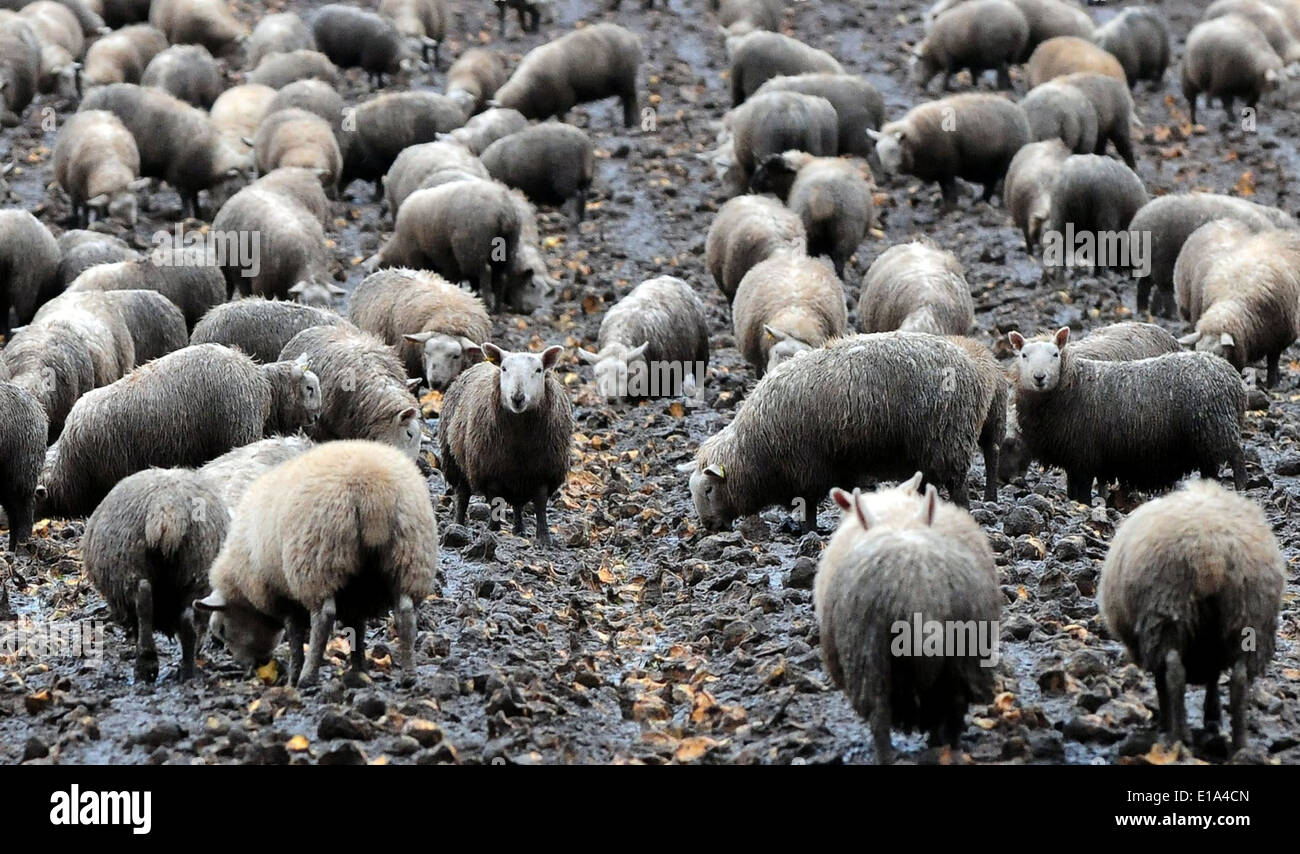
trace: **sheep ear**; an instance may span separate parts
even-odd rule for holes
[[[777,341],[783,341],[789,339],[788,335],[765,324],[763,327],[765,333]]]
[[[1057,348],[1060,349],[1065,347],[1069,338],[1069,327],[1061,327],[1054,335],[1054,342]]]
[[[600,358],[599,354],[585,349],[586,348],[578,348],[577,354],[580,361],[590,364],[594,364],[599,362]]]
[[[496,345],[489,342],[483,342],[480,346],[487,360],[499,365],[503,361],[504,355],[503,351]]]
[[[245,145],[251,148],[254,147],[254,142],[253,138],[245,136],[241,136],[240,141]]]
[[[196,610],[210,612],[224,611],[227,607],[228,603],[222,594],[215,590],[206,597],[202,599],[195,600],[193,604]]]
[[[882,134],[877,130],[868,127],[866,130],[868,137],[874,141],[878,141],[883,138]]]
[[[938,493],[934,485],[930,484],[926,489],[920,514],[920,520],[927,526],[933,525],[934,520],[937,509]]]
[[[1198,342],[1202,336],[1202,333],[1198,331],[1194,331],[1179,338],[1178,342],[1185,347],[1194,347]]]
[[[433,337],[435,333],[428,331],[423,332],[403,335],[403,339],[409,342],[422,345]]]
[[[462,355],[475,361],[483,360],[484,356],[483,348],[478,344],[467,338],[462,337],[458,340],[462,348]]]
[[[719,464],[711,464],[704,468],[704,473],[708,476],[721,480],[725,480],[725,468]]]
[[[852,495],[841,488],[835,487],[830,490],[830,496],[836,505],[840,507],[843,511],[848,512],[853,508],[855,503]]]
[[[923,473],[918,471],[908,480],[900,484],[900,488],[907,493],[912,494],[917,494],[920,490],[921,485],[923,481]]]
[[[541,355],[543,368],[547,370],[553,369],[557,365],[564,349],[561,345],[552,345],[544,350]]]
[[[1008,341],[1015,352],[1019,352],[1022,350],[1025,344],[1025,340],[1019,332],[1015,331],[1011,331],[1008,335]]]
[[[678,464],[675,468],[678,472],[687,473],[692,473],[696,470],[697,466],[696,462],[692,460],[689,462]]]
[[[331,282],[326,283],[326,287],[330,294],[337,296],[342,296],[347,293],[346,289]]]
[[[417,409],[413,407],[408,407],[397,414],[395,419],[396,423],[402,423],[416,417],[418,413]]]
[[[626,360],[630,362],[643,356],[648,347],[648,340],[642,344],[628,352],[627,355]]]
[[[85,203],[88,207],[101,208],[106,206],[109,202],[109,198],[107,194],[100,194],[88,200]]]
[[[859,523],[864,530],[869,530],[877,525],[878,521],[867,507],[859,490],[855,488],[853,494],[853,502],[855,513]]]
[[[1220,335],[1219,343],[1221,346],[1230,348],[1235,346],[1235,338],[1229,333],[1225,332]]]
[[[133,192],[138,192],[145,189],[149,186],[151,178],[142,177],[127,183],[127,189]]]
[[[309,370],[309,355],[305,352],[295,358],[292,364],[304,371]]]
[[[290,294],[297,295],[303,293],[307,287],[307,282],[303,281],[299,281],[286,291]]]
[[[419,387],[425,381],[421,378],[417,377],[418,378],[411,378],[406,381],[406,388],[413,393],[418,392]]]

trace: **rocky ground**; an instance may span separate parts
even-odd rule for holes
[[[130,651],[120,627],[105,630],[103,661],[0,653],[0,761],[80,763],[544,763],[559,762],[861,763],[873,760],[867,731],[822,669],[810,587],[825,537],[793,535],[779,507],[717,535],[697,530],[683,477],[672,468],[729,421],[754,379],[734,348],[726,305],[703,267],[704,236],[721,199],[709,165],[701,160],[728,105],[724,49],[704,2],[672,0],[668,9],[602,12],[594,0],[559,0],[556,20],[523,37],[512,19],[503,41],[487,0],[451,0],[461,13],[447,56],[482,42],[517,55],[583,21],[613,17],[641,34],[647,51],[642,80],[654,122],[625,131],[612,101],[576,109],[568,119],[588,129],[599,148],[597,187],[587,224],[575,232],[557,211],[543,212],[541,227],[560,288],[551,306],[496,321],[496,339],[512,347],[593,344],[603,310],[646,277],[672,273],[695,284],[708,303],[714,349],[705,406],[663,400],[616,410],[597,400],[588,372],[571,359],[559,370],[578,405],[573,472],[550,512],[558,545],[546,551],[507,532],[488,534],[482,505],[467,528],[449,526],[450,502],[439,502],[444,589],[420,608],[419,688],[400,688],[388,654],[388,625],[372,629],[370,676],[343,675],[346,645],[333,643],[323,687],[307,694],[238,671],[223,652],[210,652],[195,683],[175,681],[175,645],[163,643],[163,678],[157,686],[132,685]],[[1025,481],[1004,486],[997,503],[972,502],[996,552],[1005,600],[997,700],[972,708],[960,755],[927,750],[920,736],[894,737],[905,762],[1146,763],[1224,761],[1229,750],[1222,737],[1202,737],[1190,752],[1153,748],[1154,684],[1105,633],[1097,614],[1096,581],[1109,539],[1138,496],[1111,507],[1078,505],[1065,499],[1063,476],[1033,468]],[[955,214],[939,217],[937,189],[904,179],[880,180],[880,228],[862,245],[849,278],[851,305],[861,272],[888,246],[923,233],[960,256],[977,297],[978,334],[1006,357],[1002,333],[1070,325],[1081,330],[1133,316],[1134,288],[1128,279],[1075,275],[1066,291],[1047,287],[1003,209],[965,198]],[[1284,360],[1283,381],[1245,421],[1250,497],[1265,508],[1291,565],[1276,659],[1252,690],[1250,748],[1236,760],[1300,763],[1299,527],[1292,508],[1300,499],[1300,365]],[[1143,129],[1138,171],[1153,193],[1198,189],[1232,192],[1296,212],[1291,194],[1300,121],[1281,101],[1261,105],[1257,132],[1221,127],[1222,111],[1206,111],[1206,126],[1190,127],[1172,70],[1162,89],[1137,95]],[[828,51],[882,88],[892,118],[923,97],[903,80],[907,47],[920,37],[920,2],[830,1],[792,4],[792,34]],[[103,620],[107,608],[79,572],[80,523],[41,523],[31,552],[2,558],[17,573],[8,607],[21,619],[0,625],[0,641],[32,620]],[[8,204],[24,204],[53,226],[67,227],[67,203],[50,192],[52,123],[76,105],[42,100],[0,142],[0,154],[19,163]],[[387,225],[365,186],[356,183],[337,205],[333,241],[338,277],[351,288]],[[165,190],[148,201],[133,240],[142,247],[179,217],[179,199]],[[1180,47],[1201,3],[1163,2]],[[236,4],[245,18],[307,3]],[[397,80],[396,86],[441,86],[441,71]],[[350,100],[365,96],[366,81],[354,71],[345,86]],[[1200,689],[1187,699],[1193,727],[1200,725]],[[969,477],[973,495],[984,474],[978,460]]]

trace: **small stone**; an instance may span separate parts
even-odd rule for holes
[[[786,579],[785,586],[789,588],[800,589],[812,589],[817,569],[817,563],[810,557],[799,557],[795,562]]]
[[[355,742],[349,741],[319,756],[318,765],[349,765],[354,766],[367,764],[367,758],[359,746]]]
[[[1052,552],[1054,557],[1062,561],[1070,561],[1078,559],[1084,556],[1085,542],[1081,536],[1068,536],[1060,539],[1055,543]]]
[[[175,722],[167,721],[158,724],[135,739],[136,743],[142,746],[152,748],[173,744],[185,738],[185,731]]]
[[[403,728],[403,734],[410,737],[423,747],[430,747],[435,745],[443,739],[443,733],[440,727],[435,723],[425,719],[414,718],[407,720]]]
[[[1066,669],[1074,678],[1082,679],[1106,673],[1109,669],[1103,656],[1092,650],[1085,649],[1074,653],[1066,660]]]
[[[1037,511],[1024,506],[1018,506],[1011,509],[1003,519],[1003,532],[1010,536],[1035,535],[1042,530],[1044,522],[1043,516]]]
[[[752,627],[747,621],[739,620],[727,625],[722,634],[722,645],[725,650],[732,650],[749,639],[753,633]]]
[[[322,718],[318,726],[317,735],[320,740],[327,741],[337,739],[363,739],[367,737],[366,729],[363,725],[340,713],[331,711],[326,713]]]
[[[354,702],[354,708],[368,719],[377,720],[387,712],[387,703],[378,695],[371,693],[365,693],[358,696]]]
[[[420,743],[413,737],[406,735],[399,735],[389,742],[386,753],[401,757],[412,755],[420,749]]]
[[[489,530],[485,530],[481,538],[464,552],[464,558],[474,560],[490,561],[495,559],[497,544],[497,539],[495,534]]]
[[[30,736],[25,743],[21,761],[25,762],[36,759],[41,759],[47,757],[50,752],[49,748],[42,740],[35,736]]]
[[[1275,467],[1274,472],[1277,476],[1291,476],[1300,475],[1300,455],[1290,455],[1279,461]]]
[[[1014,614],[1002,623],[1002,627],[1016,640],[1025,640],[1038,626],[1035,620],[1024,614]]]
[[[452,548],[460,548],[472,542],[472,536],[469,530],[465,526],[457,524],[451,524],[444,529],[442,543],[445,547]]]

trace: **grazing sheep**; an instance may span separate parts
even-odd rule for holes
[[[330,309],[347,293],[346,289],[327,281],[301,281],[290,288],[288,292],[296,303],[307,306],[325,309]]]
[[[1244,225],[1227,220],[1208,224],[1189,237],[1179,261],[1204,240],[1197,239],[1202,232],[1223,226],[1229,240],[1218,239],[1215,253],[1204,260],[1177,296],[1180,306],[1188,306],[1188,320],[1195,324],[1195,331],[1179,339],[1183,345],[1220,356],[1239,370],[1260,358],[1267,358],[1267,387],[1278,384],[1280,354],[1300,337],[1300,281],[1294,273],[1300,265],[1300,234],[1291,229],[1269,229],[1250,234]]]
[[[342,168],[342,156],[330,122],[315,114],[302,109],[290,108],[271,113],[262,120],[253,139],[255,160],[259,173],[265,174],[283,167],[293,167],[307,169],[315,173],[331,199],[335,197]]]
[[[415,191],[437,186],[448,182],[470,178],[489,179],[488,171],[479,159],[458,143],[447,141],[437,141],[409,146],[399,154],[383,179],[386,205],[394,219],[406,199]]]
[[[71,96],[79,94],[77,87],[77,75],[85,48],[85,37],[75,14],[66,6],[51,0],[36,0],[21,9],[20,16],[27,21],[40,45],[40,71],[37,83],[39,92]]]
[[[252,139],[263,117],[271,112],[271,107],[277,95],[276,89],[260,84],[244,84],[227,89],[218,96],[211,106],[210,117],[214,126],[230,148],[237,151],[248,152],[253,147],[245,141]]]
[[[461,144],[472,154],[476,156],[497,140],[525,129],[529,126],[528,119],[515,109],[491,108],[473,117],[462,127],[454,130],[448,135],[450,139]],[[454,98],[454,93],[448,95]]]
[[[1239,15],[1254,24],[1265,37],[1273,49],[1287,65],[1300,59],[1300,41],[1288,26],[1287,17],[1280,7],[1260,0],[1217,0],[1208,6],[1202,16],[1202,20],[1209,20],[1230,14]]]
[[[1011,89],[1009,66],[1019,60],[1029,41],[1029,25],[1023,13],[1009,0],[971,0],[960,4],[936,19],[914,51],[909,69],[911,81],[924,91],[936,74],[943,73],[943,90],[950,90],[950,77],[964,68],[970,72],[973,84],[977,84],[981,73],[987,70],[996,71],[998,89]]]
[[[576,30],[529,51],[509,78],[496,93],[492,106],[515,109],[530,119],[561,118],[575,105],[617,96],[621,102],[625,127],[632,127],[637,117],[636,75],[643,55],[640,38],[627,29],[613,23],[599,23]]]
[[[398,32],[421,53],[423,60],[437,67],[439,60],[439,50],[448,28],[450,13],[444,0],[381,0],[378,13],[391,19]]]
[[[297,81],[305,79],[318,79],[332,86],[336,85],[340,76],[338,69],[325,54],[312,50],[301,49],[292,51],[271,53],[265,56],[245,79],[245,83],[264,85],[277,90]]]
[[[545,122],[498,140],[487,147],[479,157],[491,177],[511,187],[522,190],[531,201],[538,204],[562,205],[571,201],[574,209],[574,219],[580,223],[585,215],[586,197],[594,172],[594,148],[588,135],[581,129],[559,122]]]
[[[892,246],[874,260],[864,277],[858,303],[858,325],[862,332],[886,332],[896,330],[963,336],[974,326],[974,304],[960,261],[950,252],[940,249],[926,240]]]
[[[439,433],[441,466],[450,491],[456,494],[455,523],[464,525],[471,493],[483,495],[492,506],[492,527],[496,526],[504,515],[500,501],[514,509],[514,533],[523,535],[523,505],[532,501],[535,515],[535,542],[542,547],[551,543],[547,522],[547,499],[564,484],[568,473],[574,422],[571,402],[553,371],[564,349],[553,345],[540,353],[504,351],[489,342],[483,342],[484,354],[492,361],[482,362],[464,371],[450,387],[443,400]]]
[[[118,303],[108,299],[103,294],[78,292],[61,294],[41,307],[33,317],[29,327],[43,327],[55,324],[76,329],[78,335],[90,350],[94,388],[117,381],[136,366],[133,337]]]
[[[1150,244],[1150,273],[1137,281],[1137,311],[1146,311],[1152,289],[1156,290],[1156,300],[1151,310],[1163,316],[1174,316],[1173,275],[1178,256],[1187,238],[1201,226],[1212,220],[1226,218],[1242,222],[1256,229],[1293,226],[1295,222],[1291,216],[1280,209],[1263,206],[1236,197],[1205,193],[1182,193],[1162,196],[1151,200],[1134,215],[1129,228],[1136,238],[1149,234]]]
[[[221,508],[229,518],[250,486],[263,474],[282,463],[294,458],[314,447],[316,443],[300,434],[289,436],[274,436],[235,448],[203,465],[197,469],[197,475],[219,496]]]
[[[329,123],[336,136],[341,135],[345,111],[344,103],[341,96],[333,86],[317,79],[302,79],[290,83],[277,90],[266,106],[264,115],[268,116],[280,111],[294,108],[304,110],[317,116]]]
[[[338,324],[311,327],[295,335],[280,353],[281,362],[302,359],[319,378],[322,407],[319,418],[308,433],[318,440],[347,439],[366,439],[391,445],[413,458],[418,455],[422,434],[422,419],[417,402],[410,392],[404,367],[393,350],[377,338],[350,325]]]
[[[373,12],[339,4],[329,4],[319,9],[312,22],[312,31],[320,51],[341,68],[360,67],[370,75],[373,86],[377,88],[384,86],[384,74],[394,74],[400,70],[405,54],[401,36],[391,20]]]
[[[874,153],[874,144],[866,132],[879,128],[884,119],[884,103],[879,91],[865,78],[848,74],[824,73],[807,73],[790,76],[779,76],[768,79],[753,94],[760,95],[774,91],[791,91],[824,98],[835,108],[838,121],[838,153],[867,157]]]
[[[738,517],[755,513],[767,506],[802,499],[804,530],[816,529],[816,507],[833,485],[854,486],[866,477],[897,479],[919,470],[927,481],[947,486],[955,503],[966,504],[965,475],[987,410],[978,368],[962,348],[942,338],[913,332],[844,336],[770,371],[752,390],[729,425],[701,445],[694,461],[677,468],[690,472],[690,490],[701,524],[711,529],[722,528]]]
[[[154,0],[150,8],[149,23],[165,34],[171,44],[200,44],[215,55],[221,55],[249,36],[248,29],[233,16],[224,0]]]
[[[505,60],[501,53],[483,48],[473,48],[463,53],[449,68],[445,85],[445,94],[459,104],[466,115],[472,115],[481,110],[508,78]]]
[[[1262,32],[1248,19],[1235,13],[1197,23],[1187,37],[1181,71],[1182,91],[1189,104],[1191,122],[1197,123],[1197,100],[1201,93],[1221,99],[1229,123],[1240,119],[1233,109],[1235,97],[1242,97],[1249,108],[1254,109],[1261,96],[1278,88],[1285,76],[1282,59],[1275,52]]]
[[[95,294],[94,299],[117,309],[130,333],[133,346],[135,363],[140,365],[186,346],[189,342],[185,319],[179,308],[161,294],[153,290],[127,289]]]
[[[1262,673],[1274,655],[1276,631],[1286,579],[1286,564],[1265,514],[1255,503],[1208,481],[1195,481],[1165,497],[1147,503],[1133,511],[1116,532],[1101,571],[1097,597],[1107,629],[1122,640],[1134,662],[1153,673],[1158,687],[1160,733],[1190,745],[1184,695],[1187,684],[1205,684],[1204,724],[1215,733],[1221,718],[1218,690],[1220,673],[1228,670],[1233,749],[1246,747],[1250,681]]]
[[[1055,262],[1058,275],[1074,262],[1074,243],[1067,238],[1070,229],[1075,236],[1086,233],[1093,235],[1097,253],[1090,259],[1094,268],[1107,261],[1112,267],[1127,259],[1101,257],[1103,235],[1117,235],[1127,239],[1126,230],[1135,213],[1148,202],[1148,195],[1140,178],[1127,166],[1111,158],[1094,154],[1075,154],[1067,157],[1061,165],[1050,192],[1051,199],[1050,212],[1042,237],[1048,246],[1043,263],[1049,265]],[[1061,241],[1062,257],[1055,258],[1051,245],[1055,241]]]
[[[277,432],[292,432],[314,419],[322,404],[319,380],[303,363],[281,362],[259,366],[235,350],[211,344],[187,347],[143,365],[119,381],[85,394],[72,408],[58,442],[50,448],[37,492],[38,512],[48,516],[72,517],[89,514],[116,483],[132,473],[153,466],[198,466],[232,448]]]
[[[0,334],[7,339],[11,331],[10,312],[11,307],[20,327],[30,321],[39,307],[57,294],[58,245],[48,228],[27,211],[18,209],[2,209],[0,213]]]
[[[22,386],[0,380],[0,507],[3,511],[9,528],[9,548],[14,552],[30,536],[34,519],[34,496],[45,455],[48,426],[47,416],[40,402]]]
[[[439,134],[445,134],[463,125],[466,117],[459,105],[447,96],[425,91],[385,94],[368,100],[359,105],[344,124],[345,135],[341,141],[345,160],[340,189],[357,179],[375,182],[377,200],[382,197],[381,177],[389,170],[400,153],[409,146],[436,140]]]
[[[837,491],[834,499],[845,509],[844,520],[832,539],[848,542],[824,554],[817,571],[814,598],[823,656],[833,682],[846,692],[852,706],[871,725],[877,764],[893,763],[892,729],[929,731],[932,745],[941,741],[958,750],[969,703],[992,698],[997,638],[984,634],[996,628],[1002,601],[991,551],[975,552],[954,535],[962,527],[948,523],[932,485],[920,499],[890,499],[901,506],[889,518],[879,519],[861,497]],[[948,626],[971,627],[962,637],[964,656],[951,649],[936,657],[913,648],[910,655],[898,654],[898,623],[910,624],[919,617]]]
[[[1026,65],[1026,75],[1031,89],[1047,81],[1074,73],[1086,72],[1108,75],[1128,84],[1124,69],[1117,58],[1085,38],[1072,36],[1059,36],[1044,41],[1035,48]]]
[[[1091,39],[1094,29],[1092,21],[1088,14],[1075,3],[1061,0],[1012,0],[1022,13],[1029,25],[1029,37],[1024,52],[1017,60],[1024,61],[1037,45],[1048,39],[1059,36],[1075,36]],[[965,4],[966,0],[939,0],[925,11],[923,18],[926,29],[931,28],[942,14],[956,6]]]
[[[1095,153],[1098,140],[1098,114],[1092,103],[1080,88],[1053,80],[1034,88],[1019,102],[1029,121],[1032,139],[1036,141],[1059,139],[1069,151],[1078,154]]]
[[[69,117],[61,129],[53,151],[54,177],[71,199],[74,214],[83,228],[89,224],[91,211],[121,220],[133,226],[137,223],[138,210],[135,192],[144,188],[148,181],[140,179],[140,158],[135,139],[115,114],[101,110],[77,112]]]
[[[838,61],[827,52],[811,47],[796,39],[779,33],[765,30],[756,30],[745,34],[727,37],[727,48],[733,107],[741,105],[766,81],[776,76],[790,76],[812,73],[844,74],[844,70]]]
[[[207,49],[199,45],[175,45],[157,54],[150,61],[141,78],[140,85],[158,88],[192,105],[206,109],[211,107],[224,87],[221,70]]]
[[[337,619],[351,630],[351,667],[358,673],[364,673],[366,621],[391,608],[400,645],[398,662],[413,677],[417,605],[434,590],[437,574],[437,526],[424,479],[413,462],[395,451],[372,442],[333,442],[314,448],[272,469],[253,483],[234,512],[229,533],[210,571],[212,594],[194,603],[197,610],[212,612],[211,628],[241,664],[252,666],[268,660],[287,624],[290,653],[289,683],[304,688],[317,683],[327,642]],[[304,662],[303,643],[311,641]]]
[[[1040,241],[1044,224],[1048,222],[1051,212],[1053,186],[1063,164],[1070,155],[1069,149],[1058,137],[1024,145],[1013,159],[1007,171],[1004,187],[1004,203],[1014,222],[1024,235],[1026,252],[1031,252]]]
[[[807,238],[801,218],[779,202],[764,196],[744,195],[731,199],[719,209],[708,232],[705,249],[706,265],[717,284],[730,303],[741,280],[752,267],[777,253],[784,252],[800,255],[806,254]]]
[[[504,311],[511,272],[514,268],[521,228],[519,212],[506,186],[491,180],[463,180],[416,191],[406,198],[398,211],[393,235],[376,256],[366,262],[368,270],[384,267],[402,267],[434,270],[451,282],[470,282],[480,295],[493,294],[493,311]]]
[[[148,64],[153,57],[168,47],[167,35],[152,26],[141,23],[123,28],[94,41],[87,50],[81,77],[83,85],[87,87],[117,83],[139,83]]]
[[[1053,82],[1076,88],[1085,95],[1092,104],[1097,116],[1097,133],[1095,154],[1104,154],[1107,142],[1113,143],[1117,152],[1131,170],[1136,168],[1131,139],[1131,127],[1142,126],[1134,111],[1134,104],[1127,85],[1120,79],[1109,75],[1086,72],[1080,72],[1056,78]]]
[[[592,364],[599,392],[609,402],[647,397],[694,396],[703,384],[709,360],[708,328],[702,303],[689,284],[675,277],[661,276],[644,281],[607,311],[602,319],[596,353],[581,348],[578,353],[581,360]]]
[[[272,301],[254,297],[218,305],[211,310],[193,327],[190,344],[216,343],[238,349],[259,363],[275,362],[289,341],[301,331],[317,326],[346,325],[347,321],[336,313],[287,301]]]
[[[265,14],[258,21],[249,37],[244,43],[245,67],[251,69],[256,68],[265,57],[277,53],[285,53],[300,50],[316,50],[316,43],[310,28],[297,14],[290,12]]]
[[[21,121],[21,114],[31,102],[37,92],[41,66],[41,45],[29,23],[22,16],[0,14],[0,125],[7,127],[17,126]]]
[[[218,233],[256,235],[258,251],[249,253],[227,252],[222,265],[230,299],[236,291],[282,299],[289,299],[291,289],[300,282],[320,281],[326,277],[328,261],[324,233],[319,220],[310,210],[290,196],[263,185],[262,179],[238,192],[224,204],[214,219],[212,229]]]
[[[90,343],[83,339],[83,329],[74,323],[50,322],[37,327],[29,327],[15,334],[0,352],[0,359],[13,384],[25,390],[38,401],[48,420],[47,443],[55,441],[61,432],[68,412],[82,395],[96,387],[94,368],[94,354]]]
[[[72,14],[75,19],[82,35],[87,39],[94,36],[105,32],[105,21],[97,11],[102,4],[99,0],[54,0],[55,4],[63,7]],[[0,0],[0,9],[20,11],[30,7],[32,0]]]
[[[724,141],[729,132],[730,140],[724,142],[717,163],[720,178],[731,196],[747,190],[757,167],[770,156],[788,151],[802,151],[815,156],[834,156],[838,149],[838,120],[833,105],[824,98],[795,92],[777,91],[755,96],[727,114],[723,124]]]
[[[1205,477],[1214,477],[1225,460],[1231,465],[1237,490],[1245,487],[1245,467],[1241,444],[1241,427],[1246,395],[1237,372],[1226,361],[1206,353],[1175,353],[1129,362],[1105,362],[1074,358],[1068,344],[1069,328],[1061,328],[1050,339],[1027,341],[1017,332],[1010,333],[1009,340],[1017,356],[1015,381],[1017,420],[1029,454],[1046,464],[1066,470],[1068,498],[1090,504],[1094,477],[1104,484],[1117,480],[1121,485],[1144,490],[1167,488],[1188,473],[1197,470]],[[1158,397],[1150,394],[1152,388],[1161,389]]]
[[[357,327],[372,334],[396,350],[405,365],[407,376],[422,379],[430,389],[443,392],[464,369],[482,355],[479,343],[488,339],[491,329],[490,319],[480,300],[435,274],[424,271],[395,268],[380,271],[369,276],[356,287],[350,302],[349,317]]]
[[[57,271],[57,291],[61,292],[85,270],[97,265],[136,260],[140,258],[139,254],[118,237],[88,230],[74,229],[65,232],[57,240],[59,259]]]
[[[1168,25],[1163,16],[1153,7],[1139,6],[1126,8],[1104,25],[1095,30],[1094,39],[1098,46],[1115,56],[1123,68],[1130,87],[1134,87],[1141,80],[1149,80],[1153,89],[1160,86],[1170,58],[1170,35]]]
[[[254,184],[259,190],[278,195],[301,208],[324,227],[332,221],[330,203],[317,176],[310,170],[286,166],[274,170],[258,179]]]
[[[818,260],[788,253],[778,253],[752,267],[740,281],[732,305],[733,324],[738,348],[760,378],[779,364],[845,333],[847,329],[847,315],[842,285],[829,266]]]
[[[100,264],[88,269],[69,285],[68,291],[115,291],[137,289],[156,291],[172,303],[180,310],[187,329],[191,329],[210,309],[226,300],[225,281],[221,269],[210,265],[156,263],[155,259],[135,259],[127,261]]]
[[[520,191],[511,189],[510,193],[520,224],[519,241],[512,268],[509,274],[506,294],[507,304],[520,313],[530,313],[541,304],[546,295],[555,289],[556,282],[550,275],[545,259],[541,251],[541,240],[536,221],[536,210]]]
[[[717,15],[719,25],[727,36],[738,36],[757,30],[779,31],[785,16],[785,5],[783,0],[710,0],[711,7]]]
[[[839,158],[817,157],[798,151],[788,151],[781,154],[769,155],[756,170],[750,186],[759,191],[774,191],[801,219],[807,239],[807,250],[810,255],[830,257],[839,277],[843,278],[848,263],[875,221],[871,185],[857,163]]]
[[[198,215],[198,195],[201,190],[211,190],[227,181],[240,177],[251,163],[248,154],[231,147],[220,134],[206,113],[162,91],[129,84],[113,84],[90,91],[82,101],[80,111],[105,110],[116,114],[134,138],[139,152],[141,175],[163,179],[181,195],[187,215]]]
[[[86,576],[105,599],[112,618],[136,637],[135,679],[140,683],[156,682],[160,670],[153,632],[179,638],[181,649],[180,682],[192,678],[205,621],[195,617],[193,601],[209,593],[208,571],[223,542],[229,526],[228,515],[217,492],[194,471],[186,469],[151,469],[133,474],[117,483],[87,520],[81,548]]]
[[[961,94],[921,104],[911,110],[902,118],[868,133],[876,142],[876,153],[887,174],[910,174],[924,181],[937,181],[942,191],[945,212],[954,209],[958,195],[956,177],[983,185],[983,201],[990,201],[1016,152],[1031,140],[1030,126],[1024,112],[1018,105],[999,96],[986,94]]]
[[[1238,243],[1261,230],[1256,223],[1249,223],[1226,218],[1212,221],[1198,228],[1188,236],[1178,254],[1173,273],[1174,293],[1179,315],[1184,321],[1193,321],[1203,314],[1208,305],[1203,287],[1206,275],[1223,256],[1233,253]]]

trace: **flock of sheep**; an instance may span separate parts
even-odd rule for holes
[[[512,71],[501,52],[474,47],[453,58],[442,93],[413,88],[346,105],[334,86],[347,68],[362,68],[377,90],[388,77],[438,67],[451,20],[445,0],[384,0],[373,10],[332,3],[307,15],[267,14],[250,30],[219,0],[40,0],[0,13],[0,91],[5,125],[19,124],[38,92],[79,98],[78,112],[61,117],[52,167],[77,221],[58,238],[26,210],[0,210],[0,496],[15,551],[40,517],[85,518],[84,571],[137,641],[136,678],[158,678],[155,631],[180,638],[184,680],[206,628],[243,664],[265,662],[287,632],[293,685],[315,683],[336,622],[353,630],[352,666],[365,668],[365,621],[392,612],[404,667],[412,671],[417,605],[436,588],[439,541],[420,442],[429,430],[414,391],[442,391],[436,457],[462,525],[474,494],[489,500],[494,527],[511,509],[516,534],[531,504],[537,544],[550,545],[546,507],[569,473],[575,421],[569,393],[554,373],[565,348],[510,352],[491,342],[490,312],[542,312],[554,286],[534,206],[565,207],[575,225],[583,219],[597,155],[586,132],[561,120],[575,104],[618,97],[627,128],[643,120],[637,82],[646,65],[639,37],[618,23],[589,23],[527,53]],[[890,729],[919,729],[958,747],[968,703],[988,698],[993,674],[969,654],[895,655],[891,627],[915,613],[948,625],[997,624],[1002,599],[989,540],[966,509],[972,455],[982,452],[984,501],[1033,462],[1066,471],[1069,498],[1085,503],[1115,487],[1160,493],[1194,472],[1204,478],[1143,504],[1115,534],[1098,597],[1108,628],[1157,679],[1162,733],[1186,741],[1185,685],[1207,684],[1206,725],[1218,725],[1217,680],[1228,672],[1234,747],[1246,744],[1246,686],[1271,661],[1286,564],[1259,507],[1213,482],[1225,463],[1244,489],[1242,369],[1262,359],[1275,386],[1281,354],[1300,334],[1300,235],[1288,213],[1231,197],[1189,192],[1152,199],[1134,171],[1132,87],[1163,80],[1172,48],[1169,27],[1154,8],[1129,7],[1102,26],[1068,0],[939,0],[911,65],[916,87],[992,70],[1002,91],[1019,65],[1029,91],[943,95],[887,123],[882,95],[829,54],[782,33],[782,0],[722,0],[711,5],[727,41],[732,102],[710,159],[726,196],[708,231],[704,261],[730,306],[736,347],[758,378],[730,422],[681,467],[701,523],[715,529],[774,505],[791,506],[807,531],[828,493],[844,515],[823,553],[813,593],[826,669],[872,728],[879,762],[891,759]],[[851,263],[874,223],[878,189],[865,159],[884,174],[938,182],[945,212],[960,206],[959,178],[1000,199],[1032,252],[1064,230],[1150,240],[1150,267],[1137,283],[1137,306],[1188,321],[1181,341],[1153,323],[1116,323],[1075,342],[1068,328],[1031,338],[1012,331],[1010,367],[972,337],[976,303],[957,257],[924,238],[882,250],[852,289]],[[577,351],[605,399],[694,396],[707,380],[711,333],[697,284],[663,275],[643,281],[604,315],[595,349]],[[1255,107],[1300,56],[1300,1],[1217,0],[1187,38],[1180,76],[1193,110],[1200,94]],[[161,260],[87,225],[97,218],[136,223],[138,192],[164,181],[215,234],[256,236],[255,252]],[[392,226],[341,316],[326,254],[331,203],[356,180],[372,182]],[[537,0],[496,0],[503,33],[508,8],[532,31],[550,10]],[[645,395],[629,381],[667,366],[668,386]]]

